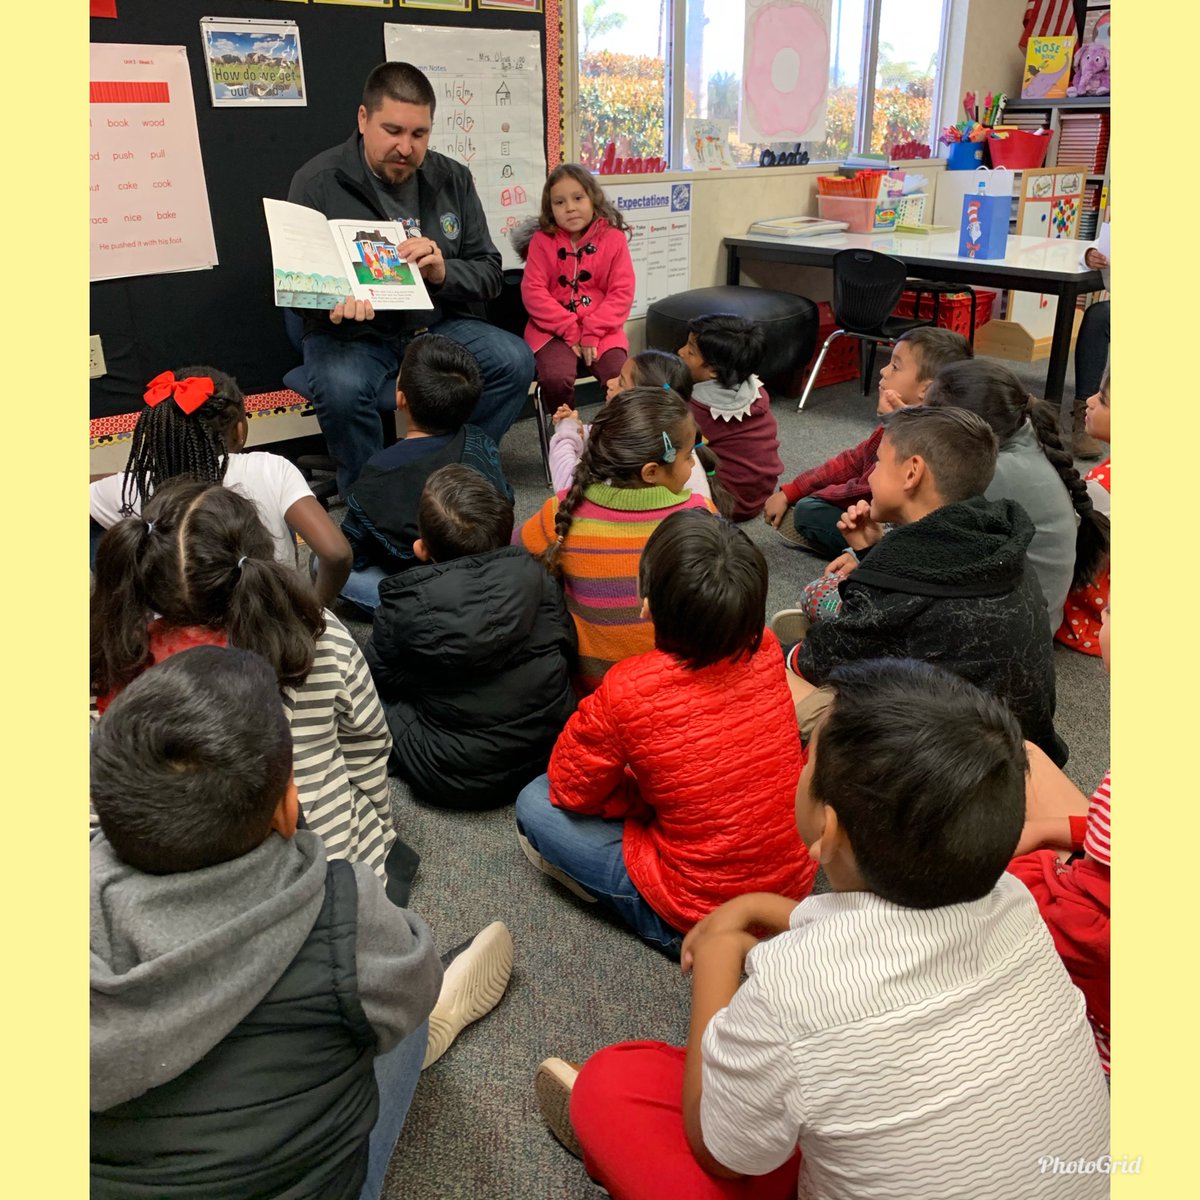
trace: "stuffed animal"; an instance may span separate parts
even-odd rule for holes
[[[1106,95],[1110,94],[1110,52],[1106,46],[1096,43],[1089,43],[1080,48],[1076,58],[1074,79],[1067,91],[1068,96]]]

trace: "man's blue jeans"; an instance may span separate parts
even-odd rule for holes
[[[657,949],[678,959],[683,935],[672,927],[643,899],[630,879],[623,858],[623,822],[569,812],[551,804],[548,775],[541,775],[525,787],[516,799],[517,828],[543,858],[576,881],[601,904]]]
[[[365,464],[383,446],[380,413],[395,411],[390,389],[382,389],[386,379],[396,380],[405,344],[369,335],[353,339],[341,339],[328,334],[308,333],[303,340],[304,365],[317,417],[331,454],[337,463],[337,485],[343,497]],[[484,379],[484,393],[470,420],[498,443],[525,406],[535,367],[533,353],[522,339],[477,319],[454,317],[442,320],[430,330],[454,340],[475,357]],[[380,401],[381,388],[388,403]]]
[[[358,1200],[379,1200],[390,1159],[400,1136],[420,1075],[428,1039],[428,1023],[426,1022],[386,1054],[375,1058],[374,1067],[380,1102],[378,1117],[369,1138],[367,1173]]]

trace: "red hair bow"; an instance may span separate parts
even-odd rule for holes
[[[173,395],[177,405],[186,414],[190,415],[210,398],[216,389],[211,377],[191,377],[178,381],[172,371],[165,371],[150,381],[144,394],[144,399],[148,406],[154,407]]]

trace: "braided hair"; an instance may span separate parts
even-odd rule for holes
[[[181,476],[216,483],[222,482],[228,463],[230,434],[238,422],[246,417],[244,396],[233,377],[208,366],[190,366],[174,372],[176,380],[206,376],[214,382],[213,395],[190,414],[184,412],[171,397],[140,412],[133,434],[130,456],[122,486],[120,511],[128,517],[148,501],[156,490],[170,479]]]
[[[620,393],[600,409],[594,418],[570,487],[557,506],[554,523],[557,540],[543,553],[542,562],[554,575],[561,575],[560,551],[574,520],[573,514],[582,502],[587,488],[592,484],[601,483],[620,488],[643,488],[642,469],[650,463],[667,464],[676,454],[690,452],[695,439],[694,424],[685,403],[675,392],[665,388],[636,387]],[[667,441],[671,447],[668,460]]]
[[[106,531],[97,549],[90,617],[90,665],[92,693],[98,696],[122,689],[151,664],[149,625],[155,613],[172,627],[199,626],[224,633],[229,645],[261,654],[274,670],[281,686],[302,684],[313,664],[316,642],[326,628],[321,606],[305,578],[274,560],[274,544],[252,501],[217,483],[181,478],[168,482],[148,501],[141,517],[126,517]]]
[[[1072,585],[1076,589],[1094,581],[1109,553],[1110,531],[1108,518],[1095,510],[1085,483],[1075,467],[1072,456],[1064,449],[1059,435],[1057,407],[1027,393],[1017,376],[1004,365],[983,358],[949,364],[941,369],[929,387],[925,401],[927,407],[960,407],[979,414],[993,429],[1002,446],[1028,419],[1036,435],[1042,452],[1061,478],[1079,519]]]

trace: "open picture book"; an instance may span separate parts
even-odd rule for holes
[[[329,219],[309,207],[264,197],[264,206],[271,248],[275,302],[278,307],[332,309],[348,295],[371,303],[376,310],[420,310],[433,308],[421,274],[399,257],[398,248],[407,236],[402,224],[364,219]]]

